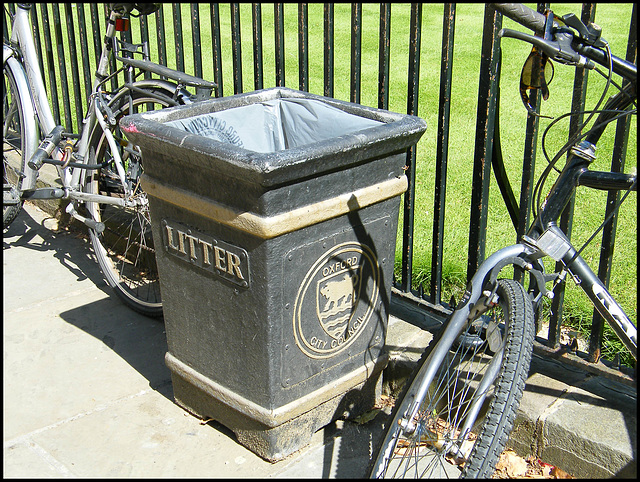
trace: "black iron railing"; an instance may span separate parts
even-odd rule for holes
[[[277,4],[267,7],[253,3],[247,16],[247,4],[183,4],[167,4],[155,14],[155,31],[150,31],[151,18],[132,19],[132,28],[140,40],[153,43],[152,60],[216,82],[219,86],[216,95],[221,96],[274,86],[286,86],[308,91],[312,80],[309,49],[310,25],[322,28],[323,56],[322,88],[317,93],[333,98],[338,86],[349,85],[348,101],[360,103],[362,98],[362,76],[363,36],[376,35],[363,29],[363,4],[350,4],[350,52],[336,52],[336,5],[330,3],[322,5],[322,18],[310,17],[308,4]],[[417,162],[425,159],[417,154],[420,145],[407,153],[406,174],[409,180],[402,216],[401,266],[393,288],[396,298],[414,303],[436,315],[444,315],[449,309],[449,301],[443,299],[443,268],[448,264],[445,254],[446,236],[450,227],[445,220],[445,201],[460,194],[451,190],[447,177],[449,161],[452,87],[456,81],[453,74],[454,40],[457,4],[443,5],[441,39],[433,38],[433,31],[424,31],[423,4],[403,5],[386,3],[365,8],[379,10],[377,108],[389,109],[390,75],[392,22],[409,22],[406,93],[406,113],[417,115],[437,109],[437,125],[429,125],[428,130],[437,130],[434,164],[433,205],[419,207],[432,212],[431,256],[427,288],[414,277],[414,240],[416,229],[426,229],[415,226]],[[484,6],[484,16],[477,94],[475,124],[473,158],[472,187],[469,205],[467,280],[485,257],[491,176],[493,172],[518,239],[528,227],[538,141],[538,119],[530,115],[523,134],[524,150],[519,200],[515,196],[502,162],[497,120],[501,51],[497,34],[503,22],[502,15]],[[78,129],[100,48],[106,12],[104,4],[43,4],[31,10],[35,37],[56,120],[70,130]],[[611,273],[616,224],[615,220],[604,229],[598,274],[608,283]],[[426,106],[419,97],[421,74],[426,68],[439,71],[439,104]],[[626,156],[629,120],[618,123],[612,169],[623,169]],[[554,298],[547,344],[551,347],[558,347],[564,295],[562,291]],[[586,80],[581,71],[575,73],[572,108],[580,111],[585,104]],[[602,318],[595,312],[589,353],[592,360],[598,360],[601,348]],[[637,52],[635,3],[630,18],[618,20],[629,24],[627,58],[635,61]],[[350,62],[349,79],[335,73],[338,54],[341,62]],[[582,19],[587,22],[595,18],[596,4],[583,4]],[[229,59],[229,50],[232,64],[232,83],[223,78],[223,59]],[[10,33],[10,23],[6,11],[13,12],[15,4],[6,4],[3,32],[6,41]],[[561,223],[571,233],[573,210],[573,204],[566,211]],[[247,89],[249,74],[243,68],[248,57],[252,63],[253,84]],[[273,53],[265,56],[265,37],[274,40]],[[424,60],[436,47],[441,52],[436,62]],[[601,210],[608,212],[616,203],[613,194]],[[290,18],[297,10],[297,33],[292,31]],[[224,24],[230,27],[230,43],[222,31]],[[265,72],[273,64],[274,79],[267,78]],[[297,60],[297,78],[288,66]],[[250,25],[250,51],[242,46],[249,46],[246,25]],[[133,42],[131,32],[125,32],[123,40]],[[406,13],[399,19],[392,14],[397,9]],[[269,32],[265,26],[267,13],[269,18]],[[537,4],[540,11],[550,4]],[[577,128],[577,117],[571,128]]]

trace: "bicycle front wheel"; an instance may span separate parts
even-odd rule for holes
[[[135,207],[122,207],[112,204],[86,203],[87,210],[94,220],[104,223],[106,229],[100,233],[93,229],[89,230],[94,251],[107,282],[123,302],[136,311],[151,317],[160,317],[163,311],[147,197],[140,184],[140,177],[143,171],[143,163],[138,147],[128,143],[118,126],[118,121],[125,115],[160,109],[173,105],[170,93],[160,89],[150,89],[148,93],[135,91],[128,95],[116,96],[110,106],[117,122],[112,131],[119,149],[126,175],[126,181],[136,203]],[[121,198],[125,196],[123,185],[118,175],[110,145],[100,127],[96,126],[89,145],[89,155],[93,160],[91,164],[106,164],[103,168],[93,172],[85,187],[87,192]]]
[[[534,324],[532,304],[523,287],[513,280],[499,280],[496,292],[497,299],[491,299],[488,310],[470,320],[452,346],[442,348],[440,335],[431,343],[397,401],[389,425],[371,466],[371,478],[433,478],[490,477],[511,432],[526,380],[533,346]],[[426,370],[432,352],[443,349],[448,352],[436,370]],[[419,407],[414,418],[408,421],[410,407]],[[477,304],[488,302],[487,298],[481,298]]]
[[[34,113],[30,98],[22,95],[19,89],[19,75],[24,76],[24,73],[15,59],[9,58],[3,67],[3,228],[7,228],[16,217],[22,207],[21,190],[32,187],[35,183],[35,177],[27,167],[26,163],[37,147],[37,131]]]

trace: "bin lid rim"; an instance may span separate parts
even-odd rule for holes
[[[147,143],[146,138],[154,143],[161,141],[175,146],[193,150],[205,155],[248,166],[254,166],[257,171],[269,172],[280,167],[287,167],[294,163],[306,162],[364,150],[370,150],[378,146],[377,157],[410,147],[416,143],[424,132],[426,125],[421,119],[417,118],[419,122],[404,119],[394,122],[368,128],[344,135],[278,151],[266,152],[257,152],[178,129],[143,118],[140,114],[124,117],[121,127],[134,142],[144,148]],[[144,131],[150,130],[156,131],[152,134]]]
[[[283,184],[300,177],[300,169],[306,166],[316,174],[342,168],[363,162],[372,157],[380,157],[403,151],[416,144],[426,129],[426,122],[419,117],[382,110],[281,87],[276,87],[228,97],[210,100],[163,110],[126,116],[119,123],[131,140],[143,149],[147,148],[158,149],[157,143],[167,143],[176,147],[192,150],[204,156],[217,159],[225,174],[258,183],[264,186]],[[204,104],[217,105],[222,103],[229,108],[277,98],[307,98],[321,100],[348,113],[358,115],[362,112],[369,113],[365,117],[383,122],[382,124],[332,138],[320,140],[296,147],[270,152],[258,152],[188,132],[164,123],[171,120],[199,115],[208,107]],[[176,109],[189,110],[189,115],[175,116]],[[242,99],[239,105],[231,105],[238,99]]]

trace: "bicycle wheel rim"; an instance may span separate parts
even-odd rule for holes
[[[426,369],[439,338],[434,341],[421,360],[412,380],[410,380],[393,413],[389,428],[371,468],[371,477],[400,478],[457,478],[463,476],[490,477],[512,427],[528,370],[533,340],[533,314],[531,305],[520,285],[510,280],[500,280],[499,290],[500,300],[490,315],[505,314],[502,325],[485,325],[484,335],[479,321],[488,321],[486,316],[469,324],[462,332],[470,335],[464,341],[453,345],[431,379],[426,379]],[[412,405],[423,384],[429,387],[414,421],[415,429],[410,435],[401,427],[409,427],[404,415]],[[474,394],[485,393],[477,418],[466,435],[461,430],[473,406]],[[492,375],[485,377],[491,359],[501,367],[498,376]],[[483,380],[494,380],[489,387],[478,390]],[[492,339],[491,348],[502,347],[495,351],[491,350],[487,339]],[[499,332],[502,340],[498,343],[495,338]],[[493,330],[493,337],[486,334],[489,329]],[[474,337],[486,341],[474,343]],[[497,332],[492,326],[500,327]]]

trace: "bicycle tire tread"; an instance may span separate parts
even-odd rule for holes
[[[514,425],[520,401],[523,395],[533,347],[533,313],[531,304],[527,302],[527,296],[520,284],[512,280],[501,280],[502,286],[510,291],[509,296],[520,308],[513,307],[514,317],[522,318],[514,320],[510,339],[505,347],[505,361],[500,377],[496,382],[496,391],[489,409],[489,413],[503,414],[496,419],[487,416],[488,420],[479,436],[478,440],[470,457],[470,462],[464,472],[464,476],[481,477],[491,477],[492,473],[500,455],[504,449]]]

